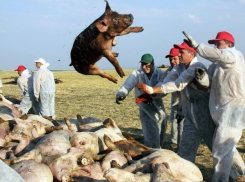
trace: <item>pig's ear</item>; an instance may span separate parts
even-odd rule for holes
[[[105,11],[111,11],[111,9],[107,0],[105,0],[106,4],[106,8]]]
[[[96,26],[97,28],[100,32],[106,32],[108,28],[107,21],[106,20],[102,20],[98,22],[95,24],[95,28]]]

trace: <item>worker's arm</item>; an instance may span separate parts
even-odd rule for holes
[[[225,66],[229,66],[227,67],[233,66],[231,65],[237,61],[236,57],[233,51],[234,50],[233,48],[219,49],[207,46],[203,44],[197,44],[194,38],[185,32],[183,30],[183,34],[187,37],[188,41],[186,40],[184,40],[187,44],[195,49],[200,56],[214,63],[219,63]]]
[[[207,46],[203,44],[201,44],[197,47],[197,51],[200,56],[212,62],[217,64],[218,63],[223,64],[221,65],[227,66],[231,65],[236,62],[236,58],[232,51],[229,51],[230,48],[224,49],[219,49]]]
[[[23,81],[20,76],[17,80],[17,84],[22,94],[24,95],[24,88]]]
[[[116,103],[119,104],[120,104],[120,102],[118,102],[124,100],[129,93],[136,85],[138,81],[138,74],[137,70],[136,70],[132,72],[125,81],[123,85],[121,87],[116,94]]]
[[[143,91],[144,91],[149,94],[159,93],[163,93],[165,94],[174,92],[183,90],[193,79],[195,76],[195,66],[191,66],[193,67],[190,67],[186,70],[181,73],[177,79],[175,79],[174,75],[176,76],[178,74],[174,72],[177,70],[172,70],[174,74],[172,75],[172,81],[171,78],[171,74],[169,78],[165,78],[167,79],[165,80],[170,82],[164,83],[160,86],[154,87],[150,87],[142,83],[137,85],[140,90]],[[170,80],[167,80],[168,79]]]

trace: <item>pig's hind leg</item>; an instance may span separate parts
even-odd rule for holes
[[[124,77],[125,75],[121,67],[118,62],[118,61],[115,57],[114,55],[116,54],[109,51],[105,51],[103,56],[106,57],[115,68],[118,74],[122,79],[123,75]]]
[[[2,100],[4,102],[10,106],[14,105],[13,104],[12,102],[8,100],[1,94],[0,93],[0,97]]]
[[[89,69],[88,75],[98,75],[102,77],[102,78],[106,78],[111,81],[115,83],[117,83],[117,79],[105,72],[101,70],[98,66],[94,64],[95,65],[91,65]]]
[[[4,164],[11,165],[24,160],[39,159],[41,157],[37,157],[36,155],[36,151],[35,151],[36,149],[33,150],[20,157],[19,157],[12,159],[2,159],[3,163],[4,162],[6,163]],[[36,160],[37,162],[41,162],[41,160],[38,161]]]
[[[14,153],[15,155],[22,151],[30,142],[31,138],[30,140],[30,137],[24,134],[16,134],[12,132],[11,133],[10,131],[9,136],[12,140],[18,140],[19,142],[19,143],[16,148]]]

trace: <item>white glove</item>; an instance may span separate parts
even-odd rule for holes
[[[199,44],[197,44],[193,37],[190,36],[190,35],[183,31],[182,33],[185,35],[188,40],[184,39],[185,42],[191,47],[195,49],[197,48]]]

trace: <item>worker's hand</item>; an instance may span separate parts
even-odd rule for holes
[[[117,95],[116,98],[116,103],[118,104],[122,104],[118,101],[122,101],[127,97],[125,96],[121,96]]]
[[[195,78],[199,80],[202,80],[206,73],[205,69],[199,67],[195,69]]]
[[[152,97],[148,94],[143,94],[139,96],[136,98],[136,103],[139,103],[147,101],[150,97],[151,98]]]
[[[190,36],[190,35],[183,31],[182,33],[185,35],[188,40],[184,39],[184,43],[185,42],[191,47],[195,49],[199,46],[198,45],[194,39],[194,38]]]
[[[148,86],[145,84],[141,82],[138,82],[137,84],[137,88],[141,91],[146,92],[148,94],[153,94],[153,88],[149,86]]]

